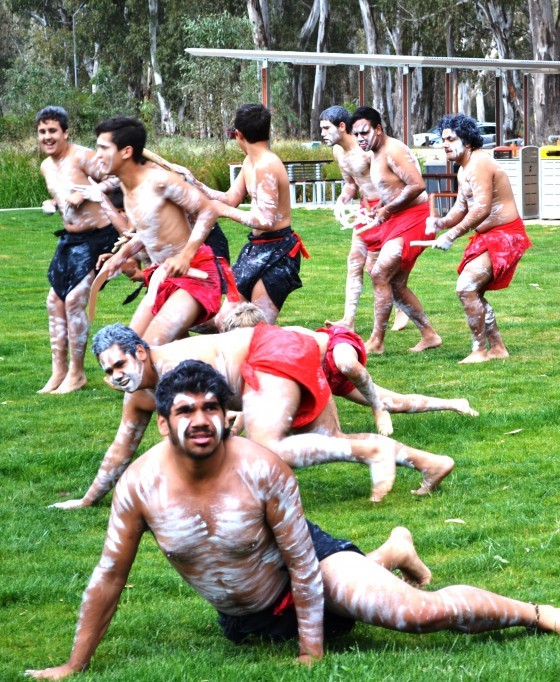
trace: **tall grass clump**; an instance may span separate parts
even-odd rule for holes
[[[41,158],[38,152],[20,147],[8,148],[4,146],[0,153],[0,208],[23,208],[40,205],[48,196],[44,180],[39,169]]]

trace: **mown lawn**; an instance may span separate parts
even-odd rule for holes
[[[298,472],[306,515],[332,533],[349,538],[367,551],[381,543],[397,523],[411,529],[420,553],[434,573],[433,589],[452,583],[470,583],[527,600],[560,605],[559,412],[560,339],[557,278],[560,231],[552,226],[528,227],[534,246],[524,257],[510,290],[490,294],[511,359],[475,366],[456,364],[469,350],[467,327],[453,287],[460,246],[446,252],[425,252],[410,281],[444,342],[442,348],[417,355],[406,352],[419,338],[414,328],[387,335],[385,356],[369,359],[368,367],[377,382],[396,391],[468,398],[481,415],[475,419],[448,413],[394,416],[395,436],[407,444],[455,457],[458,466],[436,494],[419,500],[408,492],[420,482],[416,472],[399,468],[393,492],[377,507],[368,502],[370,483],[367,467],[338,464]],[[87,354],[88,387],[68,396],[36,395],[49,376],[50,363],[45,302],[48,286],[45,273],[54,248],[58,219],[33,211],[0,212],[0,403],[2,430],[0,522],[2,633],[0,640],[0,680],[21,680],[24,669],[60,664],[70,652],[81,595],[101,550],[111,499],[94,508],[72,512],[46,508],[49,503],[85,492],[120,420],[121,396],[105,387],[93,355]],[[560,637],[533,637],[521,630],[473,636],[444,633],[425,636],[406,635],[358,625],[352,633],[328,647],[325,659],[309,670],[294,666],[296,646],[259,644],[235,648],[221,634],[213,612],[168,566],[150,537],[145,537],[116,615],[84,681],[265,680],[557,680],[560,667]],[[295,211],[293,223],[313,256],[301,269],[305,287],[290,297],[279,322],[315,327],[342,314],[346,258],[350,234],[339,231],[330,211]],[[109,322],[129,320],[133,310],[120,304],[134,286],[122,277],[101,292],[93,332]],[[344,431],[370,431],[373,427],[369,412],[343,401],[338,403]],[[358,331],[366,338],[371,327],[371,287],[367,281],[359,312]],[[245,229],[224,221],[234,255],[244,240]],[[160,440],[152,423],[140,450]]]

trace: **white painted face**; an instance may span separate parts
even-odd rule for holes
[[[214,393],[201,394],[179,393],[174,398],[168,420],[169,436],[174,445],[178,446],[190,459],[196,460],[207,459],[213,455],[222,441],[225,422],[225,415]]]
[[[321,136],[325,143],[329,146],[333,146],[340,143],[341,137],[341,133],[338,127],[329,120],[321,120],[320,123]]]
[[[445,129],[442,131],[443,149],[448,159],[455,161],[459,161],[464,155],[467,150],[463,142],[453,130],[449,129]]]
[[[63,154],[68,144],[68,131],[63,131],[59,121],[51,120],[39,121],[37,132],[38,141],[41,148],[44,153],[50,156],[57,157]]]
[[[103,172],[108,174],[114,172],[115,157],[116,157],[118,150],[116,144],[112,140],[112,135],[109,131],[105,133],[102,133],[98,136],[97,141],[96,158],[100,159],[100,165]]]
[[[356,137],[358,144],[362,150],[366,151],[375,150],[378,144],[379,132],[378,127],[374,128],[368,119],[359,119],[352,125],[352,134]]]
[[[131,354],[124,352],[119,345],[115,343],[111,347],[99,354],[99,362],[102,368],[107,375],[105,379],[115,389],[130,393],[138,390],[142,382],[144,371],[144,364],[140,358]]]

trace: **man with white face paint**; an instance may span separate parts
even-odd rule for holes
[[[238,145],[245,155],[242,168],[234,183],[227,192],[221,192],[208,187],[189,174],[184,177],[210,198],[218,200],[230,207],[221,214],[250,227],[249,242],[242,249],[237,260],[232,267],[239,292],[245,301],[250,301],[261,308],[268,323],[272,324],[276,319],[288,295],[302,286],[299,275],[301,256],[309,257],[299,237],[291,228],[290,185],[286,169],[279,157],[270,150],[271,114],[262,104],[245,104],[236,111],[234,123],[235,136]],[[251,199],[251,210],[245,211],[237,208],[248,194]],[[219,329],[219,320],[234,307],[226,302],[215,322]]]
[[[94,278],[96,261],[101,254],[112,249],[119,235],[102,209],[98,199],[90,192],[88,177],[100,181],[98,191],[108,191],[120,185],[117,177],[107,177],[92,150],[70,142],[68,138],[68,114],[63,108],[49,106],[38,112],[35,119],[39,144],[47,158],[41,163],[41,170],[52,198],[43,203],[43,212],[53,214],[58,210],[62,218],[64,229],[54,233],[61,238],[47,273],[51,287],[47,299],[52,365],[51,376],[39,393],[65,394],[79,389],[86,384],[84,361],[89,330],[89,324],[85,310]]]
[[[138,119],[117,116],[101,122],[96,128],[97,140],[97,154],[104,168],[121,178],[126,216],[136,235],[104,265],[110,276],[117,274],[130,258],[144,249],[153,265],[142,272],[148,291],[135,312],[130,325],[150,343],[163,344],[185,335],[192,326],[206,322],[217,313],[221,305],[222,285],[218,263],[212,249],[204,243],[220,214],[219,203],[208,200],[199,190],[184,182],[179,175],[145,163],[142,154],[146,140],[146,130]],[[188,276],[190,266],[206,273],[206,280]]]
[[[456,290],[464,309],[472,337],[472,352],[462,360],[460,364],[469,364],[507,358],[509,354],[498,330],[493,309],[485,297],[486,291],[506,288],[511,281],[518,263],[525,251],[531,244],[517,210],[509,179],[506,173],[491,156],[481,149],[483,142],[476,120],[462,114],[444,116],[438,124],[447,158],[460,166],[458,174],[458,196],[456,202],[444,218],[430,218],[427,223],[429,235],[452,227],[436,239],[434,248],[448,250],[456,239],[474,230],[459,266]]]
[[[395,301],[421,332],[422,339],[409,351],[418,352],[441,346],[441,339],[429,322],[419,300],[408,286],[408,276],[423,248],[410,246],[410,241],[425,240],[425,221],[429,214],[429,207],[419,164],[409,148],[398,140],[387,135],[382,128],[380,113],[369,107],[359,107],[351,118],[352,131],[363,151],[371,151],[371,178],[379,197],[379,203],[372,210],[375,228],[363,234],[368,250],[380,252],[371,273],[375,294],[373,331],[366,343],[367,353],[383,354],[384,350],[384,339],[388,321]]]
[[[94,481],[83,498],[57,503],[52,506],[69,509],[91,505],[103,497],[113,486],[129,463],[142,437],[154,408],[153,392],[161,375],[185,359],[196,359],[208,363],[224,376],[234,393],[232,408],[242,412],[248,438],[272,450],[293,468],[302,468],[325,463],[341,461],[368,464],[372,480],[371,502],[379,502],[393,487],[396,464],[417,469],[423,476],[422,484],[412,494],[423,495],[431,493],[454,468],[452,457],[437,455],[413,448],[382,435],[368,433],[346,434],[341,431],[335,403],[322,370],[319,347],[314,339],[300,333],[264,324],[220,334],[198,336],[151,348],[131,329],[118,323],[99,330],[91,346],[106,374],[106,382],[114,388],[126,392],[122,420],[115,440],[105,455]]]
[[[450,586],[431,593],[417,588],[429,584],[432,574],[416,553],[409,531],[397,527],[383,546],[367,555],[347,540],[337,539],[305,520],[296,479],[287,465],[267,449],[242,438],[228,436],[224,420],[229,390],[222,376],[203,363],[187,360],[162,377],[157,390],[158,425],[164,440],[138,459],[123,476],[116,487],[104,549],[83,596],[72,651],[67,662],[57,667],[26,671],[32,678],[57,680],[86,669],[118,605],[143,534],[150,531],[170,564],[219,614],[218,622],[227,638],[238,645],[250,636],[275,641],[298,639],[298,663],[309,665],[323,656],[323,640],[348,633],[356,621],[416,634],[448,629],[468,634],[517,626],[532,627],[544,632],[560,632],[560,610],[549,606],[521,602],[466,585]],[[391,573],[399,568],[404,580]]]

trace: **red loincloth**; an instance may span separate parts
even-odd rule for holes
[[[380,251],[382,244],[380,240],[381,232],[380,230],[381,226],[375,226],[358,235],[366,244],[368,248],[368,251]],[[369,201],[363,198],[360,200],[360,207],[368,212],[375,208],[379,202],[379,199]],[[357,222],[352,229],[357,230],[365,226],[367,224]]]
[[[187,291],[202,307],[203,311],[193,324],[193,326],[205,322],[215,316],[221,306],[221,281],[213,250],[208,246],[203,244],[199,248],[191,263],[192,267],[202,270],[208,274],[208,278],[204,280],[186,276],[168,278],[162,281],[157,290],[155,302],[152,309],[154,317],[174,292],[180,289]],[[144,285],[148,286],[151,277],[155,270],[161,266],[155,265],[143,270]]]
[[[332,393],[337,396],[345,396],[351,392],[356,386],[339,370],[334,361],[333,352],[336,345],[346,343],[352,346],[357,352],[359,363],[365,366],[367,359],[367,354],[364,343],[360,336],[354,332],[345,328],[336,326],[332,326],[328,328],[320,328],[315,331],[319,332],[323,332],[329,335],[326,353],[322,363],[323,370]]]
[[[321,366],[319,347],[313,337],[260,322],[254,329],[246,360],[241,364],[241,374],[245,382],[255,390],[259,390],[257,371],[288,379],[299,384],[301,391],[301,400],[292,423],[294,428],[300,428],[310,423],[322,413],[330,398],[331,392]]]
[[[365,240],[369,251],[379,251],[386,242],[399,237],[404,241],[401,259],[401,270],[410,271],[425,247],[410,247],[410,241],[424,240],[428,238],[425,231],[426,227],[426,220],[429,216],[429,203],[425,202],[407,208],[392,215],[380,225],[380,236],[371,243]]]
[[[524,253],[532,244],[528,237],[522,220],[519,218],[504,225],[497,226],[484,233],[474,232],[464,252],[462,260],[458,267],[458,274],[462,272],[466,264],[488,250],[493,269],[493,280],[487,285],[486,290],[496,290],[508,287],[512,279],[518,263]]]

